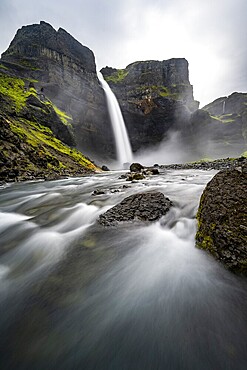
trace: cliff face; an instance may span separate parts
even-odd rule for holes
[[[11,71],[0,65],[0,181],[14,181],[31,180],[36,178],[49,179],[54,179],[61,176],[74,175],[79,175],[96,170],[95,165],[86,158],[78,151],[69,147],[74,144],[74,140],[71,130],[71,118],[61,111],[50,101],[39,95],[33,86],[25,90],[25,85],[28,81],[19,77],[13,76]]]
[[[126,124],[134,151],[146,146],[158,143],[165,138],[170,130],[184,130],[189,122],[191,112],[198,108],[198,104],[193,97],[193,89],[189,82],[188,69],[188,62],[184,59],[171,59],[166,61],[154,61],[136,62],[131,64],[124,69],[120,70],[108,67],[102,69],[101,71],[104,77],[109,84],[118,99]]]
[[[3,53],[0,62],[1,77],[22,79],[22,92],[27,92],[34,88],[35,92],[25,99],[26,108],[22,108],[22,117],[28,120],[39,122],[52,130],[56,137],[68,145],[73,146],[100,162],[104,162],[115,157],[114,141],[104,93],[97,77],[94,55],[92,51],[78,42],[63,29],[54,30],[52,26],[44,22],[38,24],[25,26],[18,30],[7,51]],[[219,99],[198,111],[198,102],[193,99],[193,88],[189,82],[188,63],[185,59],[171,59],[164,61],[149,61],[132,63],[124,69],[103,68],[102,73],[117,97],[124,117],[132,146],[134,151],[157,144],[168,137],[172,131],[179,132],[186,150],[192,154],[191,158],[232,156],[246,151],[247,135],[247,94],[234,93],[229,97]],[[63,125],[65,120],[69,125]]]
[[[247,145],[247,93],[234,93],[227,97],[222,97],[217,99],[200,110],[197,111],[192,114],[190,125],[191,141],[196,149],[197,153],[199,157],[210,156],[208,157],[236,156],[246,151]]]
[[[97,77],[96,72],[95,59],[92,51],[86,47],[82,45],[64,30],[60,28],[57,32],[52,26],[44,22],[40,22],[40,24],[25,26],[18,30],[7,51],[2,54],[1,63],[7,68],[11,69],[12,73],[25,79],[32,80],[38,92],[51,100],[60,109],[64,111],[72,118],[71,122],[74,132],[75,144],[78,148],[89,154],[100,157],[106,155],[114,156],[115,149],[113,143],[113,138],[105,100],[105,96]]]

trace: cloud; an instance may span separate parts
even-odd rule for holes
[[[234,91],[247,91],[247,74],[246,70],[247,50],[247,29],[246,24],[247,4],[246,0],[132,0],[119,1],[113,0],[62,0],[58,2],[54,0],[45,0],[38,2],[31,0],[0,0],[0,30],[1,34],[0,47],[1,52],[5,50],[19,27],[44,20],[50,23],[56,28],[61,27],[65,29],[83,44],[94,50],[99,69],[106,65],[117,67],[124,67],[128,64],[137,60],[154,59],[162,60],[174,57],[184,57],[189,61],[191,82],[194,86],[195,98],[205,104],[222,95],[228,95]]]

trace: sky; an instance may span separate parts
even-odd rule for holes
[[[190,81],[194,88],[194,98],[200,101],[201,107],[219,97],[229,95],[233,92],[247,92],[247,0],[78,0],[0,0],[0,53],[6,50],[18,29],[24,25],[38,23],[42,20],[48,22],[56,29],[63,28],[84,45],[90,48],[95,54],[98,69],[107,66],[118,68],[124,68],[132,62],[143,60],[164,60],[172,58],[186,58],[189,63],[189,69]]]

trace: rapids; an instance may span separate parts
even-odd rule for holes
[[[133,184],[119,178],[121,172],[112,172],[81,178],[75,178],[46,182],[30,182],[8,185],[0,189],[0,325],[1,369],[36,370],[43,369],[154,370],[245,370],[247,361],[247,331],[246,280],[231,274],[204,252],[195,248],[194,239],[196,228],[195,216],[201,194],[206,184],[216,172],[195,170],[171,171]],[[98,216],[130,194],[148,190],[159,190],[172,200],[175,206],[160,221],[150,224],[133,224],[121,225],[117,228],[105,228],[97,223]],[[106,190],[105,194],[97,196],[91,194],[96,189]]]

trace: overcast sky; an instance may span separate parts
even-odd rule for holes
[[[163,60],[175,57],[185,57],[189,63],[190,81],[194,88],[194,97],[201,102],[201,106],[221,96],[228,95],[235,91],[247,92],[247,0],[79,0],[0,0],[0,52],[5,51],[15,34],[18,28],[24,25],[38,23],[43,19],[57,29],[61,27],[65,29],[84,45],[88,46],[95,53],[98,69],[106,65],[118,68],[122,68],[131,63],[138,60]]]

